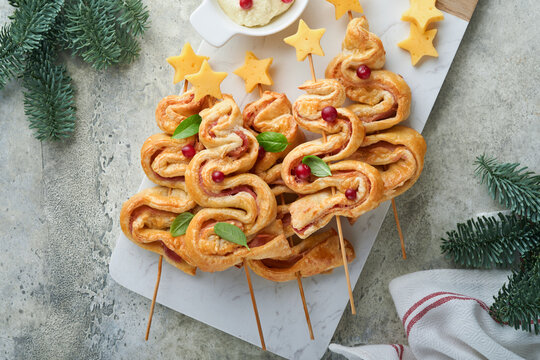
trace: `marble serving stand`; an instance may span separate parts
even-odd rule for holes
[[[333,273],[302,279],[316,340],[310,340],[296,282],[276,283],[251,275],[268,350],[286,358],[303,359],[317,359],[323,355],[331,339],[349,299],[343,268],[337,268]],[[400,15],[408,8],[409,2],[405,0],[395,1],[365,0],[362,5],[370,23],[370,30],[381,37],[387,52],[386,69],[402,75],[412,89],[413,99],[410,119],[404,124],[422,131],[468,24],[467,22],[447,13],[444,21],[437,24],[438,32],[435,42],[440,58],[426,58],[416,67],[412,67],[409,54],[397,47],[397,43],[408,36],[410,24],[400,21]],[[156,302],[258,346],[260,343],[248,289],[243,269],[234,268],[218,273],[198,272],[195,277],[188,276],[164,262],[161,283]],[[302,93],[296,88],[311,77],[308,62],[297,63],[294,49],[284,44],[282,39],[296,31],[296,23],[282,32],[265,38],[235,37],[221,48],[215,48],[203,42],[199,49],[199,54],[211,56],[210,63],[216,71],[226,71],[230,74],[222,85],[223,92],[233,94],[239,106],[243,107],[258,96],[257,92],[245,94],[243,81],[231,72],[243,63],[246,50],[251,50],[260,58],[273,57],[272,76],[275,83],[271,90],[287,93],[292,102]],[[143,296],[151,299],[156,279],[158,256],[140,248],[121,235],[118,240],[110,261],[110,274],[118,283]],[[333,6],[322,0],[312,0],[302,17],[312,29],[324,27],[328,30],[321,41],[326,57],[314,56],[316,75],[323,77],[326,65],[340,50],[347,23],[347,16],[335,22]],[[352,228],[343,218],[345,237],[354,244],[356,259],[349,266],[352,285],[357,281],[389,207],[389,202],[362,216]],[[148,135],[158,132],[153,119],[149,119]],[[140,189],[154,186],[148,179],[144,179]],[[399,239],[396,231],[394,246],[399,252]],[[359,308],[358,312],[370,310]]]

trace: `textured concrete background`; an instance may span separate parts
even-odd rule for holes
[[[177,91],[170,81],[171,71],[163,59],[177,53],[185,40],[198,45],[200,39],[186,20],[199,2],[195,0],[147,1],[153,26],[145,35],[141,58],[131,66],[98,73],[76,58],[65,58],[77,89],[78,120],[75,136],[65,143],[40,143],[33,138],[24,118],[21,89],[15,81],[0,92],[1,121],[0,144],[0,240],[0,358],[55,359],[93,358],[136,359],[142,358],[229,359],[252,357],[275,358],[253,346],[161,306],[156,307],[150,342],[143,341],[150,302],[116,284],[108,274],[108,261],[120,230],[118,218],[121,204],[137,189],[143,174],[139,164],[139,149],[146,137],[155,132],[154,111],[157,102],[164,96]],[[497,206],[472,176],[474,157],[485,152],[506,161],[519,161],[540,172],[539,42],[536,17],[540,10],[540,3],[535,0],[507,1],[481,0],[424,131],[429,148],[424,172],[416,186],[397,201],[410,259],[402,261],[392,213],[388,215],[355,290],[358,314],[355,318],[346,309],[333,340],[346,345],[406,342],[388,290],[388,283],[394,277],[414,271],[453,266],[440,255],[440,237],[457,223],[478,212],[495,210]],[[11,10],[6,0],[0,0],[0,23],[4,23]],[[335,359],[339,357],[328,353],[325,358]]]

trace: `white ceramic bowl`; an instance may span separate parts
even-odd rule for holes
[[[294,22],[302,13],[307,5],[309,0],[295,0],[291,7],[285,12],[278,16],[267,25],[253,28],[239,25],[229,18],[221,8],[217,0],[203,0],[202,4],[193,12],[190,18],[191,23],[197,31],[207,42],[216,47],[222,46],[233,36],[237,34],[242,34],[250,36],[265,36],[276,33],[284,29]]]

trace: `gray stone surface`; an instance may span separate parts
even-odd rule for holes
[[[105,358],[128,359],[165,358],[197,359],[276,358],[253,346],[161,306],[156,307],[150,342],[143,342],[149,301],[117,285],[108,274],[109,258],[120,230],[118,220],[120,206],[137,188],[143,174],[139,164],[139,149],[145,138],[155,131],[154,106],[164,96],[176,90],[169,80],[172,73],[163,59],[177,52],[186,40],[197,44],[200,40],[186,20],[199,1],[161,0],[147,3],[151,11],[152,28],[146,34],[140,59],[131,66],[98,73],[77,58],[65,58],[77,88],[78,122],[74,138],[64,143],[38,143],[27,128],[19,85],[14,81],[0,92],[1,121],[0,144],[0,195],[3,200],[0,207],[0,358],[43,359]],[[539,75],[537,21],[540,3],[534,0],[509,1],[481,0],[424,132],[429,147],[425,170],[417,185],[397,201],[410,259],[402,260],[392,215],[388,214],[376,243],[355,289],[358,316],[354,317],[345,311],[333,340],[346,345],[407,342],[388,291],[388,281],[397,276],[419,270],[454,266],[440,255],[440,238],[446,230],[477,212],[493,210],[499,208],[472,176],[474,156],[486,152],[506,161],[519,161],[540,172]],[[0,0],[0,22],[5,22],[11,9],[5,0]],[[339,358],[327,352],[326,359]]]

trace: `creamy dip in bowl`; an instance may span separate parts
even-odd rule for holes
[[[217,0],[224,12],[237,24],[250,27],[261,26],[268,24],[277,16],[288,10],[293,4],[294,0]]]
[[[237,34],[242,34],[250,36],[267,36],[278,32],[286,28],[298,19],[308,4],[309,0],[295,0],[290,2],[279,0],[252,0],[252,6],[248,9],[242,9],[238,0],[203,0],[201,4],[192,14],[190,18],[191,23],[197,31],[207,42],[216,47],[222,46],[233,36]],[[236,8],[229,11],[238,15],[229,16],[221,4],[227,3],[231,6],[236,6]],[[243,21],[246,25],[240,25]],[[243,13],[239,12],[240,9]]]

